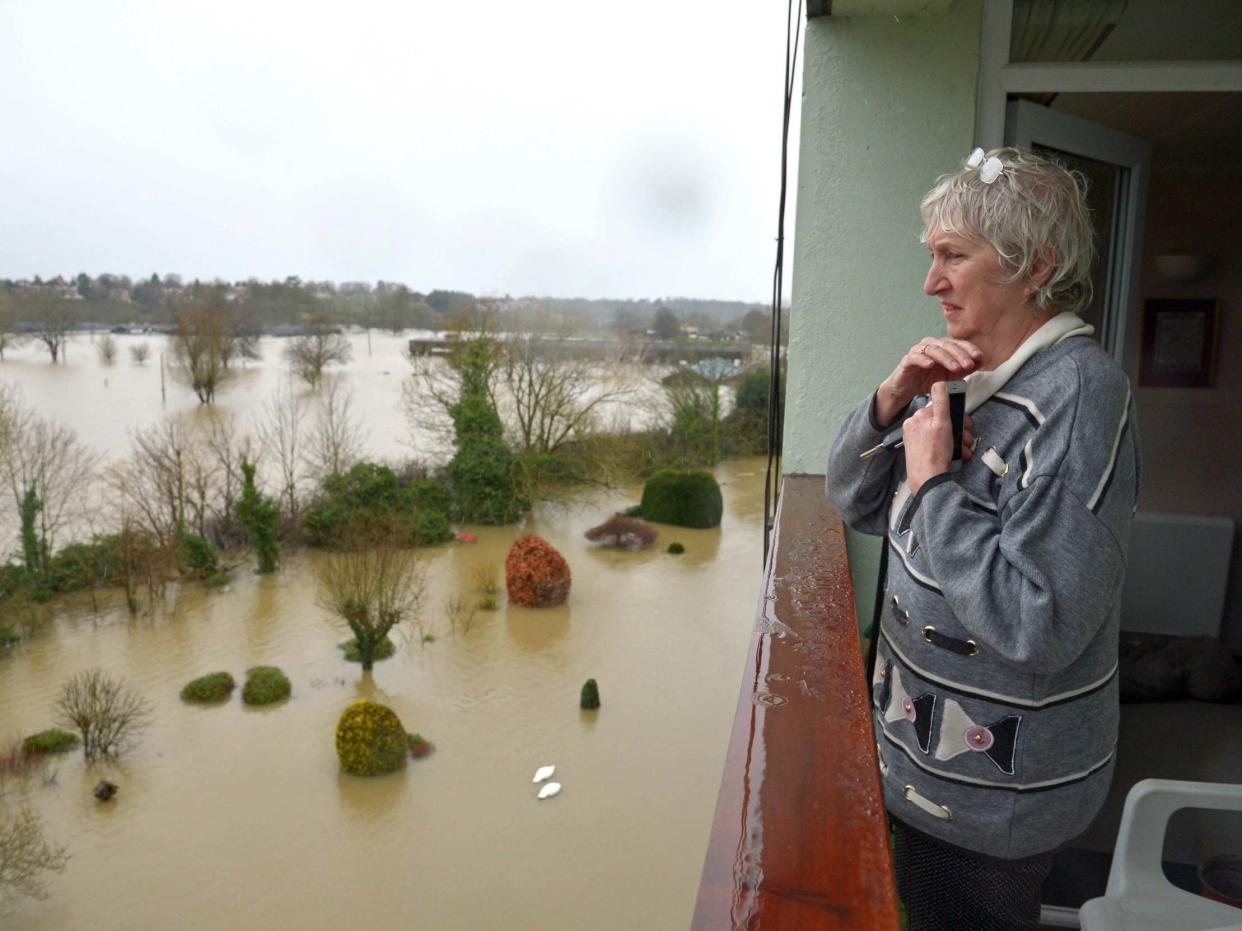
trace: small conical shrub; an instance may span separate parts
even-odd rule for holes
[[[507,591],[510,603],[528,607],[548,607],[564,603],[568,596],[572,581],[570,569],[562,555],[548,542],[533,534],[527,534],[516,541],[509,550],[505,563]]]
[[[642,515],[647,520],[679,526],[702,529],[718,526],[722,519],[723,501],[719,485],[710,473],[704,470],[664,469],[652,475],[645,484],[641,504]]]
[[[582,687],[580,695],[580,708],[584,710],[594,710],[600,708],[600,700],[598,687],[595,679],[592,678],[587,680]]]
[[[388,773],[403,767],[411,750],[411,741],[399,718],[393,710],[377,702],[358,700],[349,705],[341,715],[336,730],[336,748],[342,771],[352,774],[366,776]]]

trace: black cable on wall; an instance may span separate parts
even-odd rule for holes
[[[786,51],[783,88],[783,107],[777,241],[773,283],[770,360],[770,378],[767,420],[767,444],[768,452],[764,499],[764,533],[763,560],[766,567],[779,492],[783,430],[783,405],[781,369],[782,309],[785,216],[788,175],[788,144],[802,15],[802,0],[797,0],[796,11],[793,0],[788,0],[787,15]]]

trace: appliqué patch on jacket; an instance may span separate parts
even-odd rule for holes
[[[980,752],[987,756],[998,769],[1007,775],[1015,775],[1016,742],[1022,715],[1009,715],[987,725],[980,725],[970,718],[959,703],[951,699],[945,699],[938,741],[935,753],[936,760],[945,761],[967,752]]]
[[[916,741],[921,751],[925,754],[929,752],[932,723],[937,697],[932,693],[924,693],[918,696],[911,696],[907,691],[896,668],[890,668],[888,675],[888,686],[891,690],[888,707],[883,710],[886,723],[893,723],[904,719],[913,725]]]

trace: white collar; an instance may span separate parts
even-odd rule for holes
[[[1071,336],[1093,334],[1094,327],[1086,323],[1073,312],[1061,312],[1047,321],[1021,343],[1014,353],[992,371],[977,371],[967,376],[966,412],[972,412],[1000,390],[1029,358]]]

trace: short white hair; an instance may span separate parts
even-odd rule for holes
[[[993,182],[985,183],[981,176],[982,165],[942,176],[920,203],[925,228],[920,240],[926,242],[934,228],[991,246],[999,255],[1011,282],[1030,277],[1035,263],[1046,260],[1052,271],[1033,296],[1038,309],[1080,312],[1090,303],[1092,292],[1090,272],[1095,251],[1093,231],[1085,198],[1087,183],[1082,174],[1033,153],[1010,147],[989,151],[984,158],[999,158],[1003,170]]]

